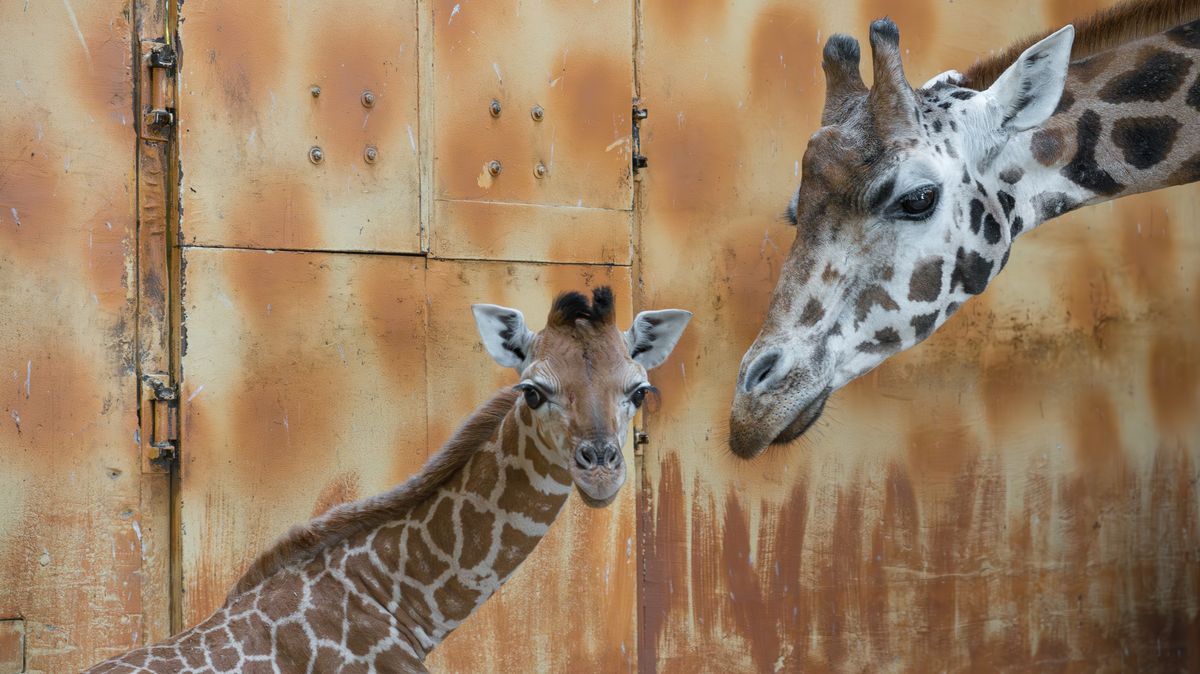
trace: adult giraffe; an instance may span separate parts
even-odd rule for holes
[[[848,382],[929,336],[966,300],[982,292],[1005,265],[1014,238],[1047,220],[1079,207],[1200,179],[1200,1],[1159,0],[1121,5],[1081,23],[1078,32],[1070,25],[1031,45],[1029,40],[960,74],[950,70],[914,92],[903,76],[898,27],[886,18],[870,25],[874,85],[868,91],[859,75],[859,43],[845,35],[831,35],[822,54],[827,87],[821,128],[812,136],[804,156],[802,182],[787,212],[798,232],[773,295],[763,327],[741,363],[730,419],[730,448],[745,459],[801,436],[819,417],[829,396]]]
[[[485,347],[501,365],[516,369],[522,381],[483,404],[417,475],[389,492],[341,506],[294,530],[259,557],[232,589],[225,604],[200,624],[160,644],[137,649],[87,670],[92,674],[143,672],[213,674],[220,672],[307,673],[425,672],[424,657],[502,585],[546,533],[574,486],[589,506],[600,507],[613,501],[626,476],[621,447],[632,418],[650,389],[645,372],[665,361],[692,314],[677,309],[639,313],[628,333],[615,328],[612,291],[599,287],[591,300],[577,293],[562,294],[554,304],[545,329],[536,334],[528,330],[521,312],[488,304],[473,307]]]

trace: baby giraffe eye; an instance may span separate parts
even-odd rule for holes
[[[902,215],[912,219],[920,220],[929,215],[937,204],[939,193],[937,186],[927,185],[913,190],[905,194],[896,202]]]
[[[537,387],[531,384],[522,384],[517,387],[523,391],[525,402],[530,408],[536,410],[546,402],[546,397]]]
[[[655,391],[654,387],[647,384],[645,384],[636,389],[630,396],[630,401],[636,408],[640,408],[644,402],[647,393]]]

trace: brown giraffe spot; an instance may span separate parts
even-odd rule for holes
[[[431,612],[423,591],[410,584],[405,582],[400,582],[400,592],[403,603],[414,615],[425,616],[429,616]]]
[[[418,529],[412,529],[408,534],[404,573],[406,577],[413,579],[417,583],[427,585],[431,584],[443,573],[449,569],[448,564],[439,559],[425,542]]]
[[[351,663],[344,666],[339,670],[339,674],[371,674],[372,671],[366,663],[360,662]]]
[[[150,658],[161,660],[165,660],[174,657],[176,654],[175,648],[168,646],[154,646],[148,650],[148,652],[143,651],[143,660]]]
[[[1175,185],[1188,183],[1200,180],[1200,153],[1194,155],[1187,160],[1175,171],[1168,177],[1168,185]]]
[[[340,653],[331,648],[319,648],[316,661],[312,670],[314,672],[338,672],[342,663],[342,659]]]
[[[940,295],[941,291],[943,259],[939,258],[931,258],[919,263],[915,269],[910,279],[910,287],[908,295],[908,299],[912,301],[922,301],[927,302],[936,300]]]
[[[821,277],[825,283],[831,283],[840,277],[839,272],[833,268],[831,263],[827,263]]]
[[[911,319],[910,324],[914,327],[916,339],[919,341],[925,339],[932,331],[939,313],[937,310],[929,314],[916,316]]]
[[[238,615],[254,608],[258,595],[258,590],[250,592],[246,592],[236,597],[229,608],[229,615]]]
[[[246,662],[239,671],[243,674],[274,674],[274,669],[271,662],[267,660],[252,660]]]
[[[1118,104],[1140,101],[1162,102],[1168,100],[1182,85],[1191,67],[1191,60],[1182,55],[1160,49],[1149,45],[1138,54],[1138,65],[1110,80],[1099,92],[1099,98],[1106,102]]]
[[[360,656],[366,656],[376,644],[386,639],[390,633],[390,616],[376,604],[372,602],[365,602],[356,595],[351,595],[349,601],[350,621],[354,628],[347,632],[346,646],[353,655]]]
[[[889,327],[876,331],[874,338],[875,342],[863,342],[857,347],[859,351],[870,353],[889,353],[899,348],[901,341],[900,334],[894,329]]]
[[[571,479],[569,472],[559,464],[551,461],[537,445],[532,436],[526,436],[522,448],[523,454],[538,475],[552,480],[561,484],[571,484]]]
[[[523,471],[514,467],[505,468],[506,487],[497,502],[498,507],[509,512],[522,514],[535,522],[548,525],[553,522],[566,499],[567,494],[544,494],[528,484],[528,480]]]
[[[376,555],[384,566],[390,568],[399,566],[399,545],[404,525],[394,525],[385,527],[377,531],[371,545]]]
[[[499,477],[499,467],[496,458],[491,451],[483,451],[475,455],[465,469],[468,476],[464,487],[465,491],[475,493],[486,500],[490,500]]]
[[[477,510],[470,502],[464,502],[459,512],[461,528],[463,535],[463,544],[459,562],[460,568],[469,569],[474,567],[485,559],[492,546],[493,540],[493,531],[496,518],[492,512]]]
[[[346,563],[346,573],[348,577],[357,579],[362,586],[358,590],[385,603],[391,595],[390,585],[384,585],[385,581],[391,581],[388,577],[379,573],[372,563],[367,552],[363,551],[348,555]]]
[[[180,651],[187,665],[193,668],[199,668],[205,663],[204,648],[200,634],[193,629],[179,641]]]
[[[434,499],[425,499],[413,509],[408,518],[417,522],[425,522],[432,508],[435,504]]]
[[[342,633],[343,604],[346,592],[343,584],[328,573],[315,582],[311,589],[312,605],[305,613],[305,619],[318,639],[322,638],[340,642]]]
[[[503,581],[508,577],[534,548],[538,542],[538,538],[529,536],[511,526],[506,524],[501,532],[499,549],[493,567],[497,577]]]
[[[1069,69],[1070,75],[1085,83],[1092,81],[1096,76],[1105,71],[1115,56],[1115,51],[1107,51],[1080,60],[1070,64]]]
[[[1193,49],[1200,49],[1200,20],[1196,20],[1179,26],[1167,31],[1166,36],[1174,43],[1181,46]]]
[[[303,628],[299,623],[291,622],[282,625],[277,628],[277,658],[282,671],[306,671],[309,663],[313,656],[312,646]]]
[[[1181,125],[1177,119],[1165,116],[1121,118],[1114,123],[1111,135],[1114,144],[1122,150],[1125,162],[1139,169],[1145,169],[1153,166],[1164,160],[1172,148]]]
[[[385,672],[393,672],[420,671],[418,667],[419,663],[413,657],[403,650],[398,643],[385,650],[378,653],[375,659],[375,664],[378,671]]]
[[[804,326],[811,326],[816,324],[825,314],[823,306],[819,300],[815,298],[811,298],[805,307],[800,318],[800,324]]]
[[[519,416],[523,426],[528,427],[532,426],[533,422],[532,417],[532,412],[528,406],[523,404],[518,406]]]
[[[1040,129],[1033,134],[1030,147],[1035,159],[1043,165],[1050,166],[1056,163],[1063,155],[1065,148],[1064,137],[1060,129],[1048,128],[1050,129]]]
[[[874,306],[879,306],[888,311],[893,311],[899,309],[898,305],[882,286],[876,284],[868,287],[859,295],[856,304],[856,324],[862,322]]]
[[[453,512],[455,504],[454,500],[442,494],[438,500],[426,528],[433,543],[439,550],[453,557],[457,540],[457,535],[453,526],[454,517]]]
[[[214,666],[218,672],[234,672],[239,665],[240,659],[237,651],[230,647],[219,649],[209,649],[209,656]]]
[[[269,655],[271,651],[270,628],[258,614],[252,613],[236,619],[230,623],[230,628],[236,636],[241,646],[241,651],[246,655]]]
[[[267,582],[266,586],[271,591],[260,594],[257,604],[260,611],[276,620],[289,616],[299,611],[303,593],[303,582],[297,573],[287,572],[277,575]]]
[[[434,591],[434,599],[443,615],[455,621],[463,621],[476,607],[483,596],[480,592],[467,587],[456,576],[452,576],[444,583]]]

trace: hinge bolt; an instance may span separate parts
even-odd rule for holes
[[[648,108],[634,107],[633,109],[634,119],[639,121],[647,119],[649,113]]]
[[[489,107],[489,111],[492,117],[497,118],[499,117],[502,111],[502,106],[500,101],[494,98],[490,103]]]
[[[364,157],[365,161],[369,163],[373,163],[376,161],[378,154],[377,148],[374,146],[367,146],[364,151]]]
[[[374,106],[376,99],[375,95],[372,91],[368,90],[362,93],[361,98],[361,102],[363,106],[367,108],[371,108]]]
[[[648,160],[646,156],[639,154],[634,154],[632,160],[632,164],[635,171],[647,168],[648,164]]]
[[[531,115],[534,121],[541,122],[544,118],[545,112],[543,107],[539,105],[534,105],[531,111]]]
[[[539,162],[534,169],[534,174],[536,178],[540,179],[545,177],[548,173],[548,169],[544,164]]]
[[[316,98],[321,95],[321,88],[315,85],[310,88],[311,97]]]
[[[324,159],[323,150],[318,146],[314,146],[310,148],[308,155],[310,160],[314,164],[320,164]]]
[[[637,431],[635,438],[635,445],[643,445],[649,443],[649,437],[647,433],[643,431]]]
[[[501,173],[502,169],[502,164],[497,160],[493,160],[488,163],[487,168],[489,174],[493,176],[497,176]]]

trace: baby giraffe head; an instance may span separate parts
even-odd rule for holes
[[[515,413],[547,447],[556,448],[561,465],[566,466],[585,503],[596,508],[610,504],[626,479],[626,469],[621,450],[630,422],[648,395],[656,392],[647,380],[647,371],[667,359],[692,315],[682,310],[645,311],[637,315],[630,330],[622,332],[615,325],[613,294],[607,286],[594,289],[592,300],[577,292],[562,293],[554,302],[544,329],[534,334],[527,326],[521,311],[489,304],[474,305],[473,310],[486,349],[500,365],[514,368],[521,379],[516,388],[523,392]]]
[[[1062,95],[1073,37],[1069,26],[1029,48],[987,91],[969,90],[950,72],[915,91],[904,78],[898,28],[883,18],[870,26],[873,84],[868,91],[859,73],[859,43],[844,35],[832,35],[825,48],[823,64],[827,85],[822,127],[813,134],[804,155],[802,181],[787,212],[798,231],[774,293],[764,325],[742,361],[731,412],[731,450],[746,459],[800,436],[818,419],[830,394],[891,356],[927,338],[966,300],[982,291],[1006,263],[1013,238],[1035,224],[1015,185],[1029,165],[1014,139],[1051,117]]]

